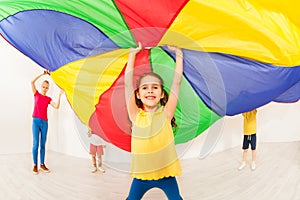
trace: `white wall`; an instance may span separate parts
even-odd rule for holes
[[[31,88],[31,80],[35,77],[43,72],[43,69],[27,57],[7,43],[1,36],[0,39],[0,52],[1,62],[0,85],[0,92],[1,96],[0,101],[1,110],[0,119],[0,154],[21,153],[31,152],[32,144],[32,135],[31,131],[33,104],[33,96]],[[51,150],[60,152],[72,155],[72,154],[80,156],[86,155],[86,152],[81,144],[77,135],[77,131],[72,124],[71,117],[73,113],[66,99],[65,95],[63,95],[61,101],[61,107],[58,111],[49,106],[48,110],[49,114],[49,126],[47,148]],[[38,91],[43,80],[47,79],[50,83],[50,88],[48,95],[52,97],[55,102],[57,100],[59,89],[53,82],[49,76],[42,76],[36,83]]]
[[[43,69],[10,45],[0,37],[0,50],[1,62],[0,85],[0,92],[1,96],[0,101],[1,108],[0,121],[0,154],[26,153],[31,151],[32,139],[31,130],[33,103],[33,96],[31,90],[30,81],[37,75],[43,72]],[[74,156],[83,157],[89,157],[87,150],[89,141],[86,135],[86,131],[85,126],[80,123],[67,102],[65,95],[63,95],[61,101],[61,108],[58,110],[49,107],[49,126],[47,148],[51,150]],[[263,107],[258,109],[257,120],[258,132],[258,142],[277,142],[300,141],[300,102],[288,104],[271,103]],[[243,120],[241,115],[230,117],[226,117],[216,123],[206,131],[194,140],[177,146],[180,157],[186,158],[199,156],[204,157],[208,155],[212,152],[218,152],[223,150],[241,145]],[[129,162],[130,158],[129,153],[120,150],[108,144],[107,146],[104,160],[116,162]],[[59,92],[59,89],[48,76],[50,83],[50,89],[48,94],[55,101]],[[42,78],[37,83],[38,87],[41,83]]]

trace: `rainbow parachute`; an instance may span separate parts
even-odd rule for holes
[[[234,115],[260,107],[272,101],[283,102],[294,102],[300,99],[300,11],[299,13],[300,1],[260,0],[151,0],[147,1],[135,0],[70,0],[66,1],[54,0],[1,0],[0,5],[0,34],[13,46],[44,68],[50,70],[52,79],[65,91],[70,104],[82,122],[90,127],[100,137],[122,149],[130,151],[130,126],[126,112],[123,84],[123,76],[128,54],[128,48],[136,46],[137,41],[150,48],[141,52],[138,56],[136,63],[137,75],[149,71],[157,72],[162,76],[168,89],[174,65],[174,55],[165,48],[166,43],[184,48],[184,76],[178,105],[175,115],[178,127],[175,133],[175,143],[183,143],[196,137],[216,121],[226,115]]]

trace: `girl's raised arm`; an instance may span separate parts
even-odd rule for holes
[[[124,79],[125,93],[125,97],[128,114],[131,121],[134,122],[136,116],[138,112],[138,108],[135,102],[135,98],[133,82],[134,72],[134,66],[136,55],[137,53],[141,51],[142,47],[141,43],[139,42],[137,48],[131,48],[130,51],[127,64],[125,71]]]
[[[36,77],[31,81],[31,85],[33,94],[35,94],[37,90],[35,84],[36,81],[42,76],[48,74],[49,74],[51,73],[47,70],[46,70],[42,73],[44,74],[41,74]]]
[[[60,106],[60,102],[61,96],[64,92],[65,91],[61,89],[58,97],[57,102],[51,101],[50,104],[53,108],[58,109]]]
[[[174,115],[178,101],[179,94],[180,90],[180,86],[183,72],[183,53],[182,49],[174,46],[168,46],[169,50],[175,53],[176,55],[176,61],[174,74],[172,83],[171,87],[168,101],[165,106],[165,111],[167,115],[167,118],[171,121]]]

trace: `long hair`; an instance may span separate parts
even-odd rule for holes
[[[140,85],[142,79],[147,76],[151,76],[156,77],[159,81],[162,92],[164,95],[163,94],[163,98],[160,99],[160,102],[161,106],[165,106],[168,101],[169,96],[167,92],[164,88],[164,82],[160,75],[157,74],[153,72],[149,72],[140,76],[136,83],[136,88],[137,88],[134,93],[135,93],[135,100],[136,104],[138,107],[143,109],[143,104],[141,100],[137,98],[137,95]],[[171,124],[173,128],[177,128],[177,125],[175,121],[175,120],[174,116],[171,121]]]

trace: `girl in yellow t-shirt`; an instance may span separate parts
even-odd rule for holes
[[[248,112],[242,113],[242,114],[244,118],[244,134],[243,145],[242,150],[243,148],[243,155],[242,162],[241,166],[237,169],[241,170],[246,166],[247,156],[248,152],[249,144],[251,145],[252,154],[251,169],[254,170],[256,169],[256,163],[255,165],[256,157],[256,116],[257,110],[255,109],[253,110]]]
[[[173,46],[168,46],[169,50],[176,54],[176,62],[175,69],[170,95],[163,89],[163,80],[159,75],[151,72],[143,75],[137,80],[137,90],[133,86],[133,77],[134,65],[136,54],[142,50],[142,46],[140,42],[137,48],[131,48],[125,73],[125,92],[127,108],[129,117],[132,123],[132,133],[131,148],[132,156],[131,173],[133,180],[129,194],[127,198],[129,200],[141,199],[146,192],[152,188],[156,187],[162,189],[168,198],[173,200],[182,199],[179,190],[175,176],[181,175],[181,169],[175,147],[172,126],[176,126],[174,118],[180,87],[181,79],[183,71],[183,53],[181,49]]]

